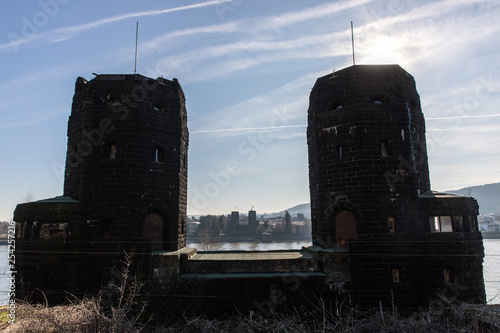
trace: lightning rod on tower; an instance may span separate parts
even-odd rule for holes
[[[136,22],[136,36],[135,53],[135,57],[134,74],[138,73],[137,72],[137,57],[138,41],[138,22]]]
[[[354,42],[353,27],[353,23],[351,20],[351,33],[352,49],[352,53],[353,65],[355,65],[355,59]]]

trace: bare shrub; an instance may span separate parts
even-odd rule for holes
[[[100,296],[88,298],[80,300],[73,296],[68,305],[60,305],[51,307],[38,304],[34,305],[24,302],[17,301],[16,315],[17,319],[15,324],[7,328],[5,332],[24,332],[28,333],[49,332],[57,333],[62,332],[139,332],[146,326],[138,321],[147,305],[143,302],[137,305],[138,296],[143,284],[137,280],[135,275],[131,276],[130,271],[132,263],[132,255],[126,253],[120,273],[119,283],[112,285],[117,292],[116,301],[107,309],[103,308]]]
[[[214,228],[207,223],[198,233],[199,238],[201,243],[200,248],[205,251],[216,251],[221,249],[222,247],[219,230]]]
[[[275,312],[267,317],[250,312],[246,314],[240,313],[230,317],[208,318],[201,316],[185,316],[172,323],[168,308],[157,309],[157,319],[164,319],[155,321],[155,326],[149,326],[137,320],[143,308],[134,303],[139,288],[128,288],[123,284],[119,287],[123,294],[118,298],[111,315],[105,315],[98,298],[80,300],[68,305],[51,307],[22,303],[18,304],[16,315],[20,319],[16,324],[6,328],[5,332],[150,332],[180,333],[269,332],[294,332],[298,333],[339,332],[361,333],[376,332],[426,332],[447,333],[462,332],[487,333],[500,332],[500,305],[484,305],[460,303],[444,298],[431,302],[428,309],[403,317],[394,309],[375,309],[368,311],[360,311],[347,306],[339,305],[332,307],[326,303],[317,300],[310,309],[294,309],[285,313]],[[129,283],[133,283],[131,279],[123,279]]]

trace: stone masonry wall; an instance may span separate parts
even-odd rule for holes
[[[335,246],[333,224],[336,212],[330,207],[342,200],[361,212],[357,222],[357,234],[388,232],[387,218],[394,217],[399,230],[403,232],[419,231],[419,214],[414,203],[419,194],[429,190],[430,186],[425,139],[425,124],[413,78],[397,65],[385,66],[353,66],[318,79],[310,95],[308,134],[309,158],[309,169],[313,231],[313,243],[323,246]]]
[[[107,237],[103,239],[101,226],[85,219],[81,211],[80,203],[67,197],[56,197],[56,198],[21,204],[17,206],[13,216],[16,222],[16,260],[15,265],[16,291],[15,298],[42,303],[48,300],[51,304],[62,303],[74,296],[81,298],[88,294],[96,294],[115,279],[124,259],[124,250],[128,253],[135,253],[134,260],[139,265],[148,266],[148,255],[151,250],[148,244],[141,238],[131,239],[125,244],[122,239]]]
[[[483,251],[482,238],[480,232],[468,233],[454,233],[416,234],[400,234],[372,235],[350,242],[350,265],[352,284],[348,288],[354,303],[367,308],[377,307],[380,301],[385,308],[394,305],[401,309],[410,310],[416,310],[420,307],[426,307],[431,299],[436,299],[439,295],[470,302],[485,302],[484,282],[482,273]]]
[[[347,287],[355,304],[371,307],[392,305],[405,309],[416,309],[420,306],[425,306],[440,293],[467,301],[485,302],[482,262],[484,254],[481,235],[477,230],[477,204],[474,199],[451,196],[430,191],[430,185],[425,136],[425,123],[413,77],[397,65],[351,66],[318,79],[311,92],[308,119],[309,170],[313,235],[313,244],[324,248],[349,247],[351,280]],[[441,223],[447,224],[442,230]]]
[[[175,250],[185,246],[187,191],[187,160],[188,136],[185,100],[181,87],[175,79],[171,81],[163,79],[153,80],[140,75],[100,75],[88,82],[81,78],[77,79],[71,114],[68,124],[68,145],[64,194],[79,201],[88,219],[103,224],[107,236],[120,238],[140,237],[143,232],[143,221],[150,214],[158,214],[163,221],[162,232],[163,245],[158,249]]]

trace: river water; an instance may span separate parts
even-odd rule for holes
[[[485,250],[485,255],[483,269],[487,299],[489,304],[500,304],[500,239],[485,239],[483,242]],[[220,250],[227,251],[235,251],[239,250],[246,251],[292,250],[293,249],[300,249],[304,246],[310,246],[312,242],[306,241],[294,241],[290,242],[276,242],[258,243],[252,242],[230,243],[222,243]],[[8,300],[9,283],[10,271],[8,267],[8,263],[7,246],[3,244],[0,248],[0,305],[7,304]],[[201,248],[197,243],[191,243],[187,246]]]

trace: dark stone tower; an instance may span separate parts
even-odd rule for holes
[[[418,223],[420,217],[416,205],[417,197],[430,189],[429,175],[425,139],[425,124],[413,77],[397,65],[385,66],[353,66],[318,79],[311,93],[308,120],[309,169],[313,236],[313,244],[324,247],[347,246],[348,240],[364,233],[387,233],[390,227],[400,231],[423,231],[424,227]]]
[[[424,306],[439,293],[469,301],[484,302],[485,298],[482,264],[484,253],[481,235],[477,228],[478,205],[474,199],[429,191],[430,185],[425,136],[425,123],[413,77],[397,65],[359,65],[346,68],[318,79],[310,94],[307,137],[308,141],[313,247],[321,253],[327,249],[332,249],[329,253],[345,253],[349,254],[350,282],[347,287],[353,302],[371,307],[381,304],[408,309]]]
[[[130,75],[100,75],[89,81],[82,78],[77,79],[70,118],[68,124],[68,145],[63,196],[18,205],[14,213],[16,224],[16,297],[42,301],[46,298],[55,303],[65,301],[68,292],[79,297],[100,291],[111,300],[114,291],[109,289],[123,260],[124,252],[135,253],[134,263],[144,276],[149,276],[150,252],[157,250],[174,251],[185,247],[186,237],[187,156],[188,142],[187,119],[184,94],[177,80],[153,79],[134,74]]]
[[[185,246],[187,187],[187,161],[188,139],[187,118],[184,94],[177,80],[170,81],[162,78],[155,80],[139,75],[99,75],[89,82],[81,78],[77,79],[71,114],[68,125],[68,144],[64,191],[64,195],[79,201],[88,220],[105,235],[115,238],[145,237],[151,241],[153,250],[176,250]]]

